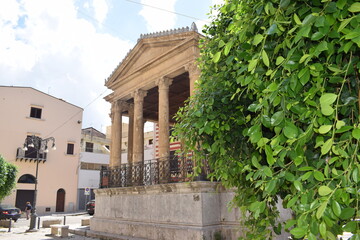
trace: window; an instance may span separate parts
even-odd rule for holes
[[[29,183],[34,184],[36,181],[35,177],[33,175],[27,174],[22,175],[19,179],[18,182],[19,183]]]
[[[153,143],[153,139],[149,139],[149,145],[152,145]]]
[[[86,152],[93,152],[93,146],[94,144],[90,142],[86,142],[85,151]]]
[[[42,110],[41,108],[31,107],[30,116],[32,118],[36,118],[41,119]]]
[[[70,155],[74,155],[74,144],[72,143],[68,143],[67,146],[67,154]]]

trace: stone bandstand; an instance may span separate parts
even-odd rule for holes
[[[90,229],[94,232],[113,234],[143,239],[191,239],[195,240],[210,239],[235,239],[241,235],[241,228],[239,224],[239,212],[235,210],[229,211],[227,205],[234,195],[232,191],[226,190],[218,182],[202,181],[203,177],[190,182],[188,176],[192,173],[193,163],[190,156],[182,157],[178,156],[171,151],[169,136],[169,131],[174,122],[173,116],[193,92],[194,84],[200,74],[195,61],[199,56],[198,42],[201,37],[194,24],[189,28],[185,28],[151,34],[142,35],[135,46],[107,79],[105,85],[114,92],[104,98],[112,104],[111,113],[112,124],[111,131],[111,141],[110,168],[102,170],[102,188],[96,190],[96,209],[95,214],[90,223]],[[144,124],[147,120],[158,124],[158,137],[156,141],[156,159],[144,162]],[[129,116],[128,143],[128,163],[123,163],[121,158],[122,116]],[[204,168],[205,175],[208,169]]]

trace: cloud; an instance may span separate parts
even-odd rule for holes
[[[161,31],[174,28],[176,21],[177,15],[170,12],[175,12],[175,6],[176,0],[141,0],[141,4],[144,5],[142,9],[139,14],[145,19],[147,28],[149,32],[154,32]]]
[[[93,5],[95,13],[95,19],[101,24],[103,23],[106,18],[109,8],[107,3],[106,0],[93,0]]]
[[[91,126],[100,130],[105,125],[110,124],[109,114],[110,106],[102,99],[108,91],[104,86],[104,81],[134,44],[120,39],[105,33],[99,33],[94,25],[90,20],[80,18],[73,0],[28,0],[10,1],[0,1],[0,85],[6,85],[29,86],[84,108],[83,127]],[[93,0],[94,6],[99,6],[94,17],[100,21],[106,19],[107,10],[103,1]]]

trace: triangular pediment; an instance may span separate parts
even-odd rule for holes
[[[124,78],[133,74],[140,70],[145,68],[156,61],[159,61],[172,53],[184,43],[190,39],[196,38],[198,33],[194,34],[195,33],[191,31],[182,32],[173,34],[164,34],[161,36],[153,36],[145,35],[146,37],[139,39],[136,45],[127,55],[124,59],[114,70],[107,80],[106,85],[109,87]]]

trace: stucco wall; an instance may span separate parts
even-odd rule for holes
[[[50,150],[45,163],[39,163],[38,178],[37,211],[40,214],[45,213],[45,208],[50,208],[50,212],[55,212],[57,191],[61,188],[65,190],[65,212],[70,212],[76,210],[77,192],[77,182],[78,178],[77,169],[79,162],[79,153],[81,133],[81,125],[82,117],[83,109],[54,97],[31,88],[13,87],[6,87],[0,86],[0,109],[2,113],[0,123],[0,134],[7,137],[0,138],[0,154],[8,161],[18,166],[19,171],[17,179],[24,174],[30,174],[35,176],[36,164],[32,161],[24,161],[16,160],[16,156],[17,148],[23,146],[26,136],[34,134],[42,138],[54,137],[56,141],[56,151]],[[42,108],[42,114],[41,119],[30,118],[30,110],[31,106],[38,106]],[[4,203],[15,205],[16,193],[15,189],[12,194],[3,200]],[[15,188],[23,190],[34,190],[34,184],[18,184]],[[68,141],[74,143],[75,155],[66,155]]]

